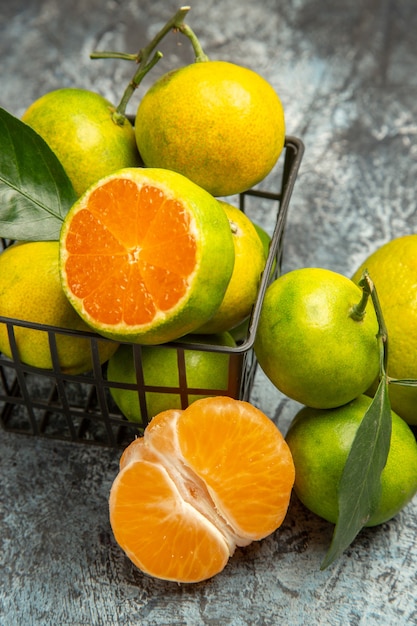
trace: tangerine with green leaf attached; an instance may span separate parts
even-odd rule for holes
[[[416,297],[417,285],[417,233],[396,238],[379,247],[360,265],[352,278],[354,282],[358,282],[366,268],[376,288],[388,336],[388,359],[387,372],[390,377],[398,379],[417,379],[417,301]],[[417,387],[394,384],[389,384],[389,396],[392,408],[411,425],[417,425]],[[375,384],[369,389],[372,395],[375,390]]]
[[[77,312],[96,331],[113,339],[145,344],[158,344],[168,342],[193,331],[213,316],[222,301],[232,274],[234,262],[234,246],[228,220],[224,211],[215,198],[182,175],[168,170],[139,168],[125,168],[102,179],[88,190],[73,206],[65,217],[60,238],[60,252],[61,274],[64,291]]]
[[[338,488],[342,473],[357,430],[371,402],[369,397],[362,395],[349,403],[339,408],[323,410],[304,407],[298,412],[289,429],[286,438],[293,457],[296,473],[294,491],[306,507],[331,523],[336,523],[338,519]],[[417,491],[417,443],[409,425],[391,410],[392,426],[390,446],[386,464],[381,474],[381,493],[374,511],[366,522],[365,526],[374,526],[384,523],[399,513],[413,497]]]

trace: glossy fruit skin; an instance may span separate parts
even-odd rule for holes
[[[265,254],[265,258],[268,258],[269,252],[271,242],[271,238],[269,234],[257,223],[253,222],[253,224],[263,245]],[[272,276],[276,268],[276,257],[271,267],[271,276]]]
[[[229,331],[237,343],[242,343],[247,339],[250,322],[250,315],[242,322],[233,328]],[[269,235],[258,223],[252,222],[264,248],[264,254],[266,260],[268,258],[271,239]],[[275,258],[271,268],[270,279],[272,277],[276,269],[276,260]]]
[[[22,120],[36,131],[48,144],[60,161],[72,183],[78,197],[94,182],[120,168],[138,166],[142,164],[137,148],[133,128],[127,118],[122,125],[116,124],[111,117],[116,108],[101,95],[88,90],[72,88],[62,88],[45,94],[31,104],[22,116]]]
[[[357,429],[371,401],[369,397],[363,395],[344,406],[333,409],[323,410],[304,407],[298,412],[289,429],[286,438],[292,454],[296,470],[294,491],[306,507],[316,514],[332,523],[336,523],[338,516],[338,484]],[[413,433],[407,423],[392,411],[392,431],[390,448],[386,465],[381,474],[382,491],[376,509],[365,525],[372,526],[382,524],[396,515],[410,501],[417,491],[417,444]]]
[[[361,289],[345,276],[322,268],[302,268],[284,274],[269,285],[265,294],[254,347],[260,366],[276,387],[287,396],[305,405],[317,408],[331,408],[345,404],[364,392],[379,373],[378,323],[371,301],[368,302],[364,319],[360,323],[349,316],[352,307],[360,302],[362,293]]]
[[[399,379],[417,379],[417,301],[416,297],[417,285],[417,234],[412,234],[396,238],[379,247],[360,265],[351,280],[358,282],[362,276],[363,270],[367,270],[376,288],[388,334],[388,376]],[[392,408],[409,424],[417,425],[417,388],[390,384],[389,389],[389,396]],[[369,393],[374,393],[376,387],[372,386]]]
[[[264,246],[253,224],[247,215],[238,208],[223,201],[219,201],[229,219],[235,250],[235,261],[232,275],[222,302],[219,308],[212,318],[196,331],[196,332],[213,334],[229,331],[239,325],[249,316],[256,301],[259,285],[266,261]]]
[[[192,350],[186,350],[184,354],[186,371],[187,387],[197,389],[227,390],[229,377],[229,357],[227,353]],[[179,387],[179,370],[177,352],[176,347],[162,346],[141,346],[141,362],[144,380],[144,384],[159,387]],[[107,380],[115,382],[137,384],[133,350],[130,345],[122,345],[109,361],[107,371]],[[138,395],[136,391],[110,387],[110,392],[116,404],[127,419],[136,423],[143,424],[142,414]],[[183,408],[179,393],[167,393],[161,392],[147,392],[146,397],[148,420],[164,410]],[[233,338],[227,333],[216,335],[190,335],[182,338],[180,342],[211,344],[215,345],[236,346]],[[191,393],[188,397],[188,404],[205,396]]]
[[[68,301],[61,287],[58,260],[58,241],[19,243],[6,249],[0,256],[0,315],[18,320],[23,320],[78,331],[91,331],[77,314]],[[61,370],[69,374],[78,374],[91,370],[92,362],[89,339],[62,334],[55,334]],[[53,369],[47,333],[24,327],[15,326],[15,335],[21,360],[25,363],[41,369]],[[118,346],[116,342],[102,341],[98,343],[101,362],[105,362],[114,353]],[[7,356],[11,357],[10,347],[6,325],[0,324],[0,351]]]
[[[284,111],[280,99],[270,84],[252,70],[225,61],[208,61],[195,63],[170,72],[157,80],[141,100],[136,116],[135,129],[137,144],[144,163],[149,167],[162,167],[180,172],[216,196],[226,196],[242,192],[264,179],[276,163],[284,145],[285,133]]]

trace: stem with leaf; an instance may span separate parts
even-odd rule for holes
[[[338,490],[338,508],[339,512],[330,547],[321,565],[321,569],[325,569],[345,551],[368,521],[378,505],[381,489],[380,477],[389,453],[391,433],[391,409],[388,393],[388,378],[386,372],[388,337],[380,303],[373,282],[366,271],[358,284],[363,290],[361,301],[351,310],[351,317],[358,320],[363,319],[366,305],[370,295],[378,321],[378,332],[377,337],[380,353],[380,380],[378,388],[357,430],[343,470]]]
[[[378,333],[377,338],[380,350],[380,379],[384,379],[387,384],[388,382],[387,372],[388,350],[388,334],[377,292],[374,283],[366,270],[358,283],[367,299],[370,294],[378,322]]]

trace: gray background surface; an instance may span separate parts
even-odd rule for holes
[[[346,625],[417,624],[416,575],[417,560],[416,531],[417,499],[388,524],[364,531],[333,566],[322,572],[319,567],[330,542],[333,527],[306,511],[294,498],[282,528],[265,540],[238,551],[223,572],[208,582],[180,586],[148,578],[133,567],[115,544],[108,522],[107,497],[118,466],[119,451],[42,440],[4,432],[0,434],[0,622],[3,626],[144,624],[206,625]],[[416,231],[417,128],[417,14],[414,0],[266,0],[258,3],[241,0],[195,0],[187,19],[210,57],[245,64],[266,77],[280,94],[286,112],[287,132],[304,140],[306,151],[290,207],[284,252],[284,270],[305,266],[324,266],[349,276],[370,251],[391,238]],[[132,72],[132,65],[118,61],[91,61],[88,54],[95,49],[113,49],[136,53],[180,6],[172,1],[94,0],[0,0],[0,105],[18,116],[43,92],[63,86],[92,88],[117,103]],[[258,372],[251,400],[275,420],[284,433],[298,406],[284,397]],[[192,61],[189,46],[180,35],[171,34],[161,47],[165,57],[152,72],[152,79],[174,66]],[[133,113],[147,80],[130,103]]]

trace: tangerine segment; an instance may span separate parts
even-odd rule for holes
[[[122,454],[119,473],[112,486],[110,496],[110,521],[116,540],[127,555],[141,570],[156,577],[183,582],[195,582],[209,578],[223,569],[237,545],[244,546],[273,532],[282,522],[287,510],[294,481],[294,467],[288,446],[273,422],[249,403],[222,396],[198,400],[184,410],[175,409],[162,412],[153,418],[144,431],[144,436],[132,442]]]
[[[195,473],[183,460],[178,443],[177,428],[178,423],[184,411],[173,409],[164,411],[154,417],[148,425],[141,440],[142,446],[136,442],[130,445],[122,456],[121,465],[125,465],[135,459],[140,458],[159,462],[165,469],[177,487],[179,495],[191,506],[213,524],[222,535],[228,546],[229,554],[233,554],[236,545],[247,545],[251,541],[235,535],[234,530],[218,512],[205,483]]]
[[[282,435],[273,422],[259,410],[249,403],[225,397],[215,397],[196,401],[185,410],[177,422],[178,440],[184,461],[204,482],[221,516],[226,519],[237,535],[253,541],[267,536],[280,526],[286,514],[295,477],[295,471],[291,453]]]
[[[172,425],[175,421],[182,411],[174,409],[170,409],[159,413],[149,422],[145,430],[145,436],[137,438],[128,445],[124,450],[120,459],[119,466],[121,470],[130,463],[145,458],[155,460],[155,455],[150,452],[149,440],[153,443],[153,448],[166,457],[176,454],[174,437],[172,433]]]
[[[132,562],[144,572],[158,578],[180,582],[196,582],[212,577],[224,568],[230,556],[228,546],[220,533],[207,519],[181,498],[175,485],[169,476],[165,468],[158,464],[144,460],[128,464],[119,474],[113,484],[110,495],[110,519],[115,538]]]
[[[233,270],[234,258],[234,244],[225,212],[211,195],[181,175],[166,170],[133,168],[122,170],[103,179],[87,191],[75,204],[65,218],[60,239],[61,276],[64,289],[73,306],[85,321],[97,331],[114,339],[127,339],[146,344],[164,343],[194,330],[213,315],[221,303]],[[221,253],[222,265],[217,261]]]

